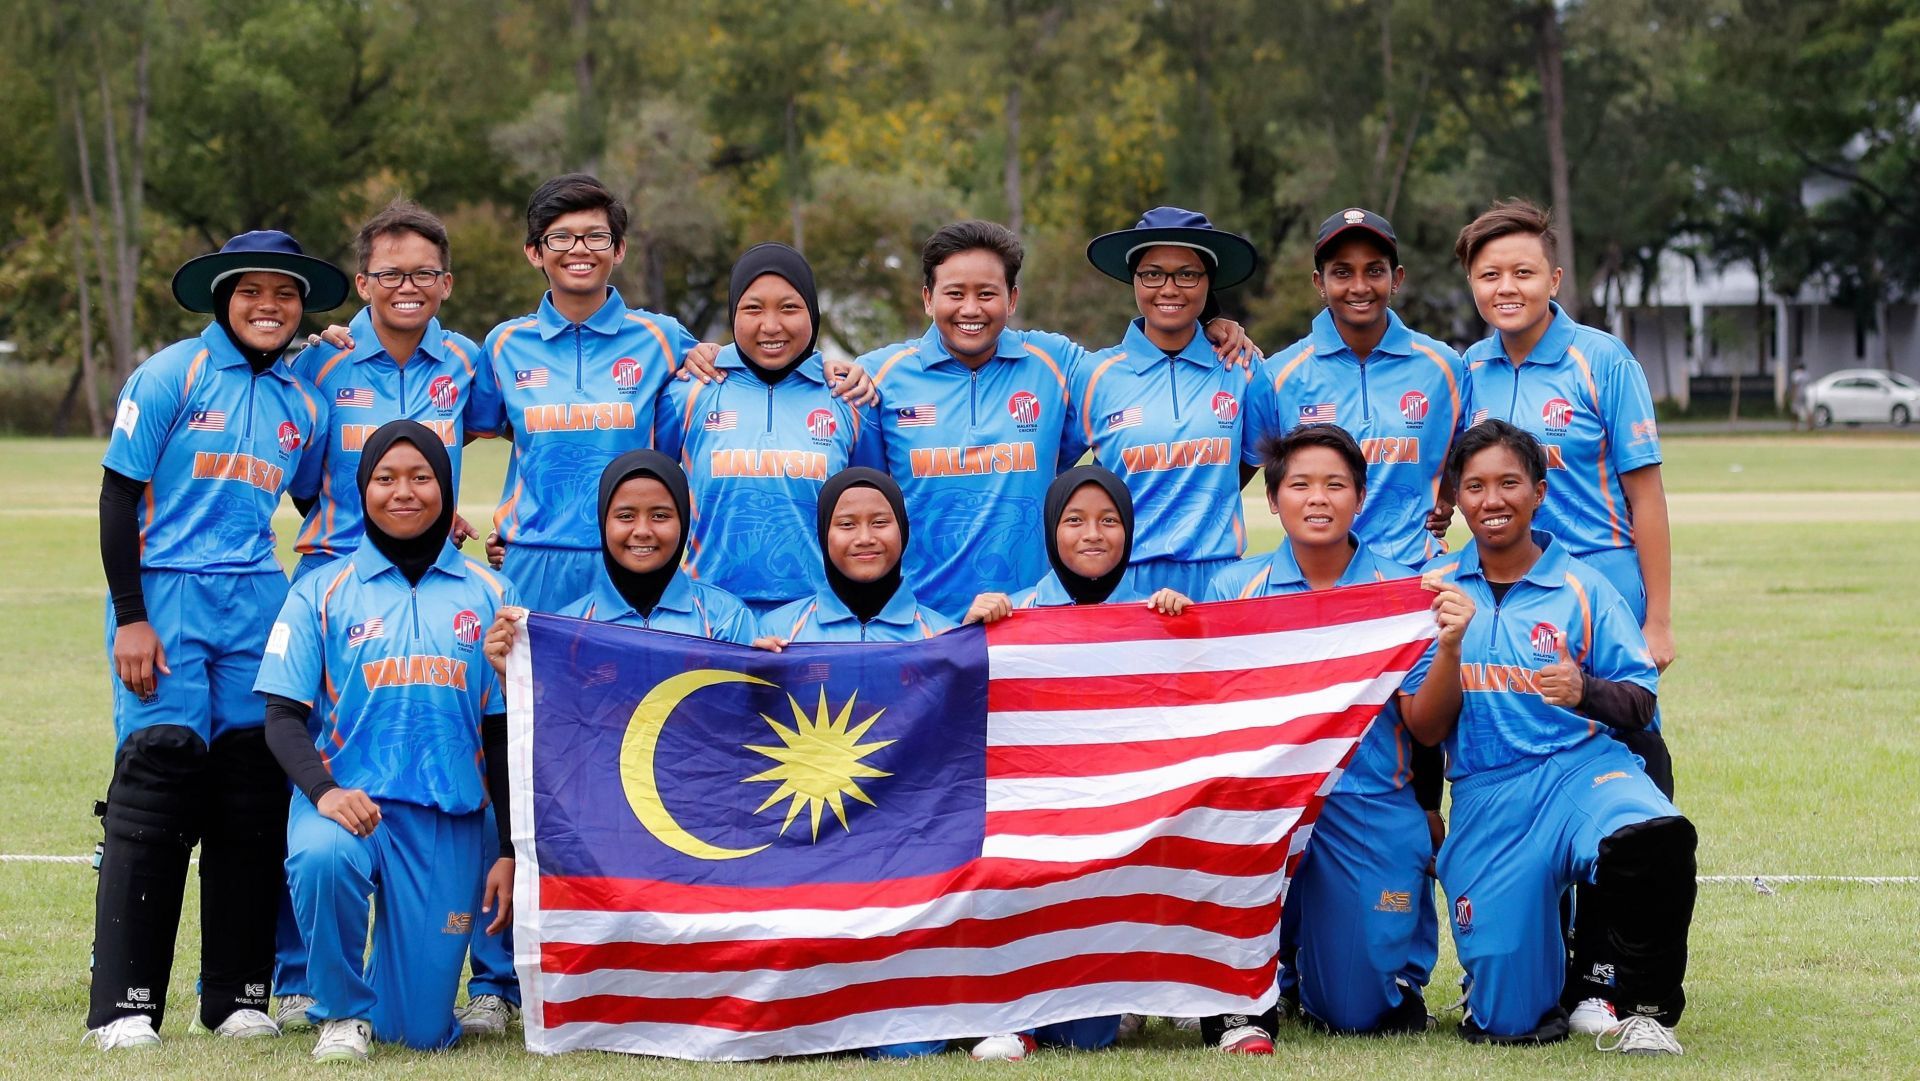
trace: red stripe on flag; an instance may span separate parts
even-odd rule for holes
[[[1133,828],[1201,807],[1226,811],[1271,811],[1305,806],[1326,778],[1324,770],[1296,778],[1211,778],[1138,800],[1094,807],[988,812],[987,826],[990,833],[1024,836],[1103,834]]]
[[[792,909],[848,909],[872,907],[901,907],[924,904],[950,894],[984,888],[1003,889],[1030,888],[1074,879],[1102,871],[1131,867],[1159,867],[1235,877],[1277,874],[1285,858],[1284,846],[1227,844],[1170,836],[1151,839],[1126,857],[1070,863],[996,858],[980,858],[946,873],[888,880],[880,882],[819,883],[777,887],[706,886],[623,878],[542,876],[539,885],[539,905],[544,910],[619,911],[702,914]]]
[[[1340,712],[1305,715],[1278,725],[1158,740],[1084,744],[988,746],[986,762],[988,778],[995,780],[1046,777],[1101,777],[1176,765],[1209,756],[1288,745],[1299,745],[1331,737],[1356,735],[1382,708],[1376,705],[1357,705]]]
[[[963,919],[948,925],[867,938],[783,938],[662,944],[626,942],[602,943],[547,942],[542,949],[541,971],[552,974],[571,975],[610,969],[679,972],[798,971],[822,965],[874,962],[923,949],[994,949],[1035,936],[1118,923],[1197,927],[1228,937],[1251,939],[1275,933],[1280,904],[1241,908],[1150,893],[1076,899],[1003,917]]]
[[[1106,643],[1139,640],[1200,639],[1318,628],[1379,619],[1429,609],[1433,595],[1422,588],[1416,577],[1288,596],[1288,604],[1269,604],[1273,597],[1192,605],[1178,620],[1163,616],[1141,604],[1068,606],[1046,609],[1044,619],[1022,610],[987,627],[986,633],[989,646],[1049,645],[1082,642]]]
[[[621,1024],[634,1022],[689,1025],[743,1032],[765,1032],[834,1021],[876,1011],[928,1006],[1011,1002],[1033,994],[1115,979],[1183,983],[1238,997],[1259,998],[1273,986],[1272,963],[1245,970],[1201,958],[1144,951],[1124,954],[1093,954],[1055,960],[996,975],[910,977],[860,984],[794,999],[765,1002],[730,996],[707,999],[598,995],[544,1003],[543,1018],[547,1029],[573,1023]]]

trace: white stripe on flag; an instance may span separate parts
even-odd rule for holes
[[[1303,717],[1339,711],[1355,704],[1374,705],[1386,702],[1405,680],[1405,671],[1395,670],[1363,682],[1339,684],[1304,693],[1227,703],[1166,706],[1148,705],[1068,712],[1046,711],[1001,711],[988,714],[987,741],[989,747],[1050,746],[1122,743],[1213,735],[1262,728]]]
[[[987,812],[1040,809],[1101,808],[1147,798],[1210,779],[1223,778],[1280,778],[1322,772],[1337,766],[1356,741],[1345,738],[1290,744],[1190,759],[1172,765],[1126,774],[1110,774],[1090,782],[1087,778],[1047,778],[987,779]]]
[[[1411,641],[1430,639],[1436,634],[1432,615],[1423,611],[1364,621],[1324,627],[1215,638],[1153,642],[1150,648],[1115,648],[1120,642],[989,646],[989,666],[994,680],[1016,678],[1039,679],[1234,671],[1264,668],[1277,663],[1300,664],[1373,652]]]
[[[1135,828],[1106,834],[1068,836],[989,834],[983,850],[987,856],[1039,861],[1076,862],[1125,857],[1156,837],[1174,836],[1221,844],[1264,846],[1278,844],[1301,815],[1298,809],[1258,811],[1223,811],[1210,808],[1197,808]]]

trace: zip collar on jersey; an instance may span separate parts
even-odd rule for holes
[[[600,622],[613,622],[627,617],[645,622],[664,611],[691,613],[695,608],[694,584],[682,568],[672,576],[648,616],[642,616],[614,585],[606,573],[597,574],[589,596],[593,619]]]
[[[1564,361],[1575,340],[1578,323],[1566,314],[1556,301],[1549,301],[1552,319],[1546,332],[1528,355],[1526,364],[1557,364]],[[1500,359],[1512,364],[1500,332],[1496,331],[1485,340],[1485,353],[1478,359],[1487,360]]]
[[[578,326],[600,335],[609,336],[617,334],[622,328],[628,309],[618,290],[608,287],[606,301],[592,315]],[[543,296],[535,316],[538,321],[538,333],[543,340],[549,341],[575,326],[553,306],[550,291]]]
[[[211,322],[201,333],[200,340],[215,368],[224,369],[243,367],[251,370],[251,366],[245,356],[241,354],[217,322]],[[284,350],[280,357],[261,374],[273,374],[287,384],[294,384],[298,380],[287,363]]]
[[[888,601],[870,622],[906,627],[915,623],[919,605],[910,587],[903,581]],[[816,595],[814,618],[821,623],[858,622],[858,619],[831,588],[819,590]]]
[[[1145,318],[1136,318],[1131,322],[1120,347],[1125,353],[1134,371],[1139,374],[1146,374],[1154,370],[1167,359],[1168,354],[1145,336]],[[1222,364],[1200,326],[1196,322],[1194,335],[1189,343],[1173,356],[1193,364],[1209,369],[1220,368]]]
[[[1330,309],[1323,309],[1313,320],[1309,337],[1316,359],[1350,359],[1357,361],[1367,359],[1357,357],[1341,336]],[[1410,357],[1414,351],[1412,332],[1393,310],[1387,309],[1388,327],[1373,352]]]
[[[1536,529],[1530,532],[1534,541],[1542,550],[1539,558],[1522,580],[1546,588],[1558,588],[1564,585],[1570,557],[1550,533]],[[1473,539],[1464,546],[1458,556],[1458,566],[1455,578],[1477,577],[1485,581],[1484,571],[1480,563],[1478,541]]]
[[[952,355],[939,333],[937,325],[930,324],[927,330],[917,342],[916,355],[924,369],[940,364],[948,364],[965,367],[964,363]],[[1026,359],[1029,355],[1025,349],[1019,331],[1004,327],[997,341],[992,359],[998,361],[1016,361]]]
[[[816,350],[803,361],[793,370],[792,375],[803,378],[821,386],[825,385],[824,362],[821,354]],[[721,349],[715,361],[715,367],[721,369],[746,370],[752,363],[739,352],[737,345],[729,344]]]
[[[1050,571],[1033,589],[1033,596],[1030,602],[1030,607],[1058,607],[1075,606],[1076,602],[1055,573]],[[1123,576],[1120,582],[1103,603],[1110,604],[1144,601],[1147,596],[1136,587],[1130,567],[1129,573]]]
[[[373,325],[370,306],[361,309],[349,323],[349,333],[356,344],[346,358],[352,363],[368,362],[384,356],[398,367],[401,359],[391,357],[384,348]],[[445,332],[436,316],[428,322],[417,350],[436,362],[445,362],[449,356],[445,343]]]
[[[376,547],[370,543],[363,543],[348,557],[360,581],[370,581],[390,571],[404,580],[397,567]],[[466,558],[449,542],[427,570],[436,571],[458,578],[465,578],[467,574]]]

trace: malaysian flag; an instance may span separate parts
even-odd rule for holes
[[[1133,406],[1107,414],[1103,421],[1104,430],[1110,432],[1138,426],[1143,422],[1143,409],[1139,406]]]
[[[930,404],[924,404],[895,409],[896,425],[901,428],[931,426],[936,422],[937,412],[935,406]]]
[[[1469,427],[1480,424],[1489,418],[1489,411],[1483,408],[1477,410],[1472,414]]]
[[[703,429],[710,432],[729,431],[734,430],[737,426],[737,410],[716,410],[706,413],[703,423]]]
[[[549,372],[545,367],[525,370],[514,370],[514,385],[516,389],[542,388],[548,386]]]
[[[189,413],[187,426],[189,430],[209,432],[225,432],[227,415],[224,411],[208,410],[196,410]]]
[[[350,625],[348,629],[348,646],[357,645],[370,640],[384,637],[384,622],[382,617],[375,617],[361,623]]]
[[[1321,402],[1299,407],[1297,424],[1332,424],[1336,422],[1337,414],[1337,407],[1335,402]]]
[[[361,388],[342,387],[336,394],[335,407],[354,408],[372,408],[375,403],[374,393],[369,389]]]
[[[1255,1013],[1274,1003],[1278,916],[1285,877],[1358,738],[1434,635],[1428,595],[1410,579],[1318,593],[1198,606],[1171,620],[1138,605],[1025,610],[985,631],[970,626],[923,642],[790,646],[782,654],[534,613],[509,659],[516,947],[528,1048],[541,1054],[592,1048],[689,1059],[740,1060],[996,1033],[1094,1015]]]

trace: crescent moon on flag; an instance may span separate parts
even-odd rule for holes
[[[738,681],[773,687],[769,682],[740,672],[700,669],[671,677],[654,686],[636,706],[623,739],[620,762],[623,789],[636,818],[660,842],[681,853],[699,859],[714,861],[736,859],[757,853],[770,846],[765,844],[749,848],[718,847],[697,837],[683,827],[663,804],[657,784],[655,758],[661,733],[674,709],[687,697],[705,687]]]

